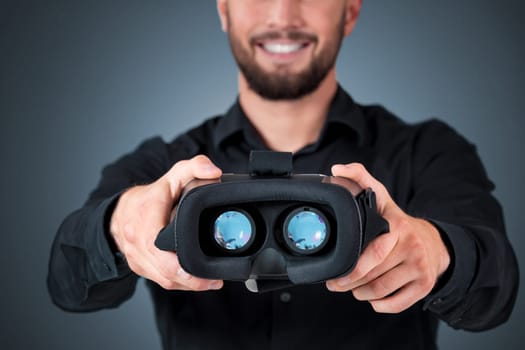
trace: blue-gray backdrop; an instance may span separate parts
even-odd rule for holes
[[[220,31],[214,1],[157,0],[60,1],[0,0],[0,168],[1,209],[0,262],[1,275],[0,302],[0,343],[3,349],[154,349],[160,347],[149,298],[142,282],[133,298],[118,309],[89,314],[70,314],[60,311],[51,304],[46,291],[45,280],[49,250],[56,229],[65,215],[80,206],[96,183],[102,166],[135,147],[144,137],[159,134],[168,140],[209,116],[225,111],[236,95],[236,67],[230,55],[225,35]],[[345,42],[338,64],[338,76],[343,86],[361,103],[381,103],[408,121],[416,121],[433,116],[443,119],[476,144],[489,174],[497,185],[496,195],[504,205],[508,233],[521,262],[525,261],[524,220],[522,199],[524,195],[524,120],[523,116],[525,44],[525,2],[518,0],[447,0],[437,1],[397,0],[393,1],[366,1],[355,34]],[[438,342],[445,349],[493,349],[502,344],[507,349],[517,349],[525,318],[524,292],[520,296],[510,321],[497,329],[479,334],[453,330],[443,324]]]

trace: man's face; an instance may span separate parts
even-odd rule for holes
[[[224,29],[228,34],[233,54],[244,77],[252,90],[264,98],[272,100],[290,100],[300,98],[314,91],[320,84],[331,70],[335,69],[335,62],[344,36],[349,34],[357,16],[348,2],[355,6],[360,5],[360,1],[356,0],[219,0],[218,5]]]

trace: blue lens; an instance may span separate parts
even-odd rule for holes
[[[327,240],[328,234],[328,225],[324,216],[319,212],[311,208],[303,208],[292,212],[286,223],[285,232],[290,242],[293,246],[294,250],[305,253],[311,253],[317,251],[323,247]]]
[[[218,216],[214,224],[214,238],[217,244],[224,249],[232,251],[241,250],[248,247],[252,240],[254,231],[252,222],[246,213],[239,211],[235,211],[227,211]]]

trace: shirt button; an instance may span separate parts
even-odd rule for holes
[[[443,299],[441,298],[439,298],[435,300],[432,302],[432,305],[436,306],[442,303],[443,303]]]
[[[288,292],[282,292],[280,295],[280,301],[283,303],[289,303],[291,300],[291,294]]]

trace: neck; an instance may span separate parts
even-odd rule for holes
[[[326,118],[330,104],[337,90],[337,83],[334,69],[327,76],[316,90],[308,95],[296,100],[271,101],[263,98],[250,89],[243,75],[239,75],[239,102],[247,117],[259,133],[268,148],[277,151],[295,152],[312,143],[318,139]]]

